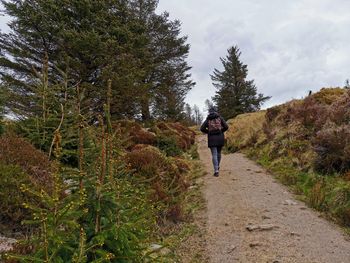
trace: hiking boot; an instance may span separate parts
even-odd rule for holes
[[[214,175],[214,177],[218,177],[219,176],[219,172],[215,172]]]

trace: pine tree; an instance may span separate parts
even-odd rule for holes
[[[203,119],[203,116],[198,106],[196,105],[194,105],[193,108],[193,115],[195,124],[199,125],[199,123],[200,125]]]
[[[228,51],[226,58],[220,58],[220,59],[225,70],[221,71],[216,68],[211,76],[213,83],[217,90],[216,95],[212,98],[219,111],[222,116],[227,119],[233,118],[238,115],[244,113],[257,111],[265,101],[269,99],[270,97],[259,94],[253,80],[246,80],[248,72],[247,66],[240,61],[241,52],[237,46],[232,46]]]
[[[192,109],[191,107],[187,102],[184,107],[185,121],[187,125],[191,125],[193,124],[192,113]]]
[[[0,85],[0,135],[3,134],[4,130],[4,126],[3,119],[5,112],[3,105],[4,103],[4,99],[5,101],[3,89]]]
[[[209,111],[210,108],[214,107],[214,105],[212,101],[208,99],[206,99],[205,102],[205,109],[203,110],[208,111]]]
[[[10,0],[3,3],[7,14],[13,18],[10,24],[10,33],[0,33],[0,58],[1,80],[8,88],[10,96],[5,105],[19,116],[27,117],[41,115],[41,105],[32,98],[41,96],[35,88],[41,80],[35,72],[42,72],[43,61],[48,60],[48,75],[47,86],[52,87],[61,81],[60,71],[68,69],[70,86],[75,87],[78,83],[84,96],[82,103],[82,110],[86,116],[93,114],[92,119],[96,118],[96,113],[103,113],[102,105],[106,102],[105,91],[108,79],[112,80],[111,114],[113,119],[128,118],[138,118],[149,119],[152,113],[150,109],[155,109],[156,117],[177,118],[182,109],[184,97],[193,84],[188,73],[189,69],[186,60],[190,47],[186,42],[186,37],[180,37],[180,21],[170,21],[168,13],[159,15],[155,12],[158,0],[99,1],[61,0],[54,1],[26,0],[22,1]],[[64,97],[64,93],[58,92],[55,97],[60,98]]]
[[[170,21],[168,12],[155,17],[152,21],[152,28],[154,28],[154,33],[151,44],[151,53],[153,54],[155,67],[150,76],[150,79],[153,83],[152,87],[153,99],[152,108],[154,116],[157,118],[173,120],[180,120],[183,118],[184,100],[187,94],[195,84],[190,78],[189,70],[191,69],[186,60],[189,52],[189,44],[186,45],[187,37],[179,37],[181,29],[181,24],[179,20]]]

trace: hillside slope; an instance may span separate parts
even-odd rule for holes
[[[324,211],[334,219],[346,226],[350,226],[350,102],[350,90],[338,88],[328,88],[314,94],[302,100],[296,100],[259,112],[240,115],[234,119],[229,121],[230,129],[227,135],[227,147],[231,152],[242,151],[275,174],[283,183],[291,186],[295,192],[311,206],[319,210]]]

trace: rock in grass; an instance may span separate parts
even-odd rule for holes
[[[150,252],[156,254],[164,256],[170,254],[171,252],[171,250],[161,245],[157,244],[151,244],[149,248]]]
[[[0,253],[11,251],[13,249],[13,245],[17,242],[17,240],[10,238],[8,238],[0,236]]]

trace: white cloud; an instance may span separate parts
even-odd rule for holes
[[[209,77],[214,68],[221,68],[219,57],[224,57],[228,48],[233,45],[238,45],[242,52],[242,61],[248,65],[250,79],[254,79],[260,92],[274,97],[265,105],[270,106],[284,102],[293,98],[299,98],[307,94],[308,90],[317,90],[326,86],[341,86],[350,75],[350,49],[348,28],[350,28],[350,17],[347,12],[350,8],[350,1],[344,0],[249,0],[242,1],[238,0],[160,0],[159,12],[166,10],[170,13],[171,18],[176,18],[182,21],[183,33],[189,36],[191,47],[189,62],[193,67],[193,78],[198,84],[189,94],[187,100],[190,104],[196,104],[203,108],[204,100],[216,94]]]

